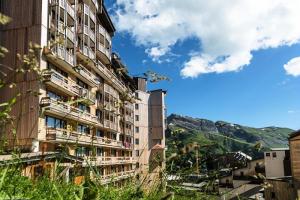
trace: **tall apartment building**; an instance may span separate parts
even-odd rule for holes
[[[165,150],[165,146],[166,112],[165,99],[166,91],[160,90],[147,91],[147,80],[143,78],[136,77],[134,78],[137,89],[135,93],[136,98],[134,116],[134,133],[135,143],[134,147],[138,170],[140,171],[142,175],[150,175],[152,180],[155,174],[163,169],[164,169]]]
[[[61,151],[62,147],[67,149],[68,154],[85,158],[84,165],[90,165],[97,166],[104,180],[108,180],[113,176],[125,178],[133,174],[136,161],[133,155],[134,129],[134,105],[132,99],[135,89],[134,80],[125,73],[119,57],[111,52],[112,46],[112,39],[115,29],[102,1],[93,0],[3,0],[0,3],[0,11],[14,19],[10,24],[1,27],[1,45],[11,50],[1,62],[9,66],[14,66],[18,64],[16,53],[24,54],[28,52],[29,42],[39,44],[43,49],[39,59],[41,69],[49,69],[44,75],[43,83],[37,80],[35,74],[17,75],[11,78],[17,83],[17,87],[12,89],[8,88],[1,90],[1,101],[5,101],[19,92],[23,98],[19,98],[12,112],[16,118],[15,122],[17,127],[17,140],[13,140],[12,134],[8,130],[2,131],[1,138],[7,140],[8,144],[20,147],[23,152],[54,152]],[[163,91],[152,91],[150,95],[150,106],[153,111],[149,118],[153,135],[151,139],[147,151],[157,144],[164,146],[163,125],[157,122],[156,117],[163,120],[163,106],[157,105],[163,102]],[[63,42],[53,45],[49,44],[61,37]],[[30,95],[28,91],[34,91],[41,94],[37,96]],[[140,119],[144,118],[143,113],[139,113]]]

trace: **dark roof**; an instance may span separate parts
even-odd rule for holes
[[[298,130],[294,132],[289,135],[289,139],[293,138],[299,135],[300,135],[300,130]]]
[[[102,23],[102,24],[104,27],[111,35],[112,36],[116,30],[110,17],[108,13],[106,8],[105,7],[104,3],[102,3],[102,11],[99,15],[99,18]]]
[[[166,94],[168,92],[165,90],[161,89],[157,89],[155,90],[150,90],[149,93],[156,92],[162,92]]]

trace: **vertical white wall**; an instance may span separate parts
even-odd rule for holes
[[[284,175],[284,165],[285,151],[283,150],[279,150],[281,151],[272,151],[266,152],[264,153],[265,165],[266,176],[267,178],[274,177],[283,177]],[[276,153],[276,157],[273,156],[273,153]],[[267,156],[268,153],[270,153],[270,156]]]

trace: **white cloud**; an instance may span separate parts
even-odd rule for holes
[[[288,114],[292,114],[299,113],[299,110],[290,110],[289,109]]]
[[[285,45],[291,45],[299,42],[300,38],[300,28],[299,24],[300,18],[300,0],[229,0],[225,1],[217,0],[188,0],[184,1],[180,0],[116,0],[114,17],[118,30],[129,32],[133,37],[138,45],[142,45],[146,47],[146,53],[156,61],[161,61],[160,57],[168,54],[177,42],[183,41],[189,38],[196,38],[201,46],[201,50],[195,54],[191,55],[187,52],[190,59],[185,62],[181,73],[183,77],[196,77],[201,74],[210,73],[219,73],[240,70],[245,66],[250,64],[252,57],[252,52],[257,50],[269,48],[274,48]]]
[[[146,49],[145,51],[146,53],[151,56],[153,61],[157,61],[160,62],[160,58],[159,60],[160,57],[165,55],[169,50],[169,48],[165,47],[153,47],[149,49]]]
[[[284,65],[284,69],[285,69],[287,74],[294,76],[299,76],[300,74],[300,57],[296,57],[294,58],[289,61]]]

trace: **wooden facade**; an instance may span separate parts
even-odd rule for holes
[[[14,127],[11,126],[1,129],[1,140],[8,140],[9,144],[18,145],[30,149],[34,138],[37,138],[38,132],[38,122],[39,110],[37,106],[39,102],[39,97],[31,94],[39,91],[39,83],[35,74],[33,73],[17,74],[13,71],[21,64],[17,57],[17,52],[21,55],[27,54],[30,42],[37,44],[40,44],[41,38],[41,27],[42,1],[32,0],[28,0],[24,1],[20,0],[2,0],[0,3],[0,12],[10,17],[12,21],[6,25],[1,26],[0,31],[0,45],[3,46],[9,50],[9,52],[0,62],[12,69],[1,67],[0,71],[7,75],[6,77],[1,77],[9,83],[16,83],[16,87],[12,88],[6,87],[0,90],[1,95],[0,102],[5,102],[15,97],[20,94],[14,107],[11,114],[14,118]],[[17,129],[17,138],[12,136],[12,130],[13,128]]]

